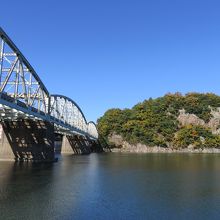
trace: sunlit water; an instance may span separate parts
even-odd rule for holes
[[[69,219],[165,219],[200,219],[220,219],[220,155],[199,154],[129,154],[108,153],[104,154],[92,154],[88,156],[63,156],[58,163],[41,165],[25,164],[15,164],[12,162],[0,162],[0,219],[60,219],[64,220]]]

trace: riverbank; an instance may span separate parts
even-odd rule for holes
[[[112,152],[129,153],[220,153],[220,149],[214,148],[207,148],[189,149],[191,148],[177,149],[168,148],[158,147],[154,147],[138,146],[138,145],[134,147],[129,147],[123,148],[125,147],[119,148],[112,148],[111,150]]]
[[[186,148],[176,148],[173,146],[167,147],[153,146],[155,147],[145,145],[140,143],[136,144],[131,144],[124,140],[121,135],[117,135],[115,134],[111,136],[109,136],[109,140],[112,152],[137,153],[220,153],[220,148],[208,147],[209,148],[205,147],[198,148],[191,144]]]

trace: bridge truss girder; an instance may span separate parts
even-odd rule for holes
[[[49,93],[44,85],[32,67],[16,46],[0,28],[0,35],[1,33],[0,40],[0,95],[6,95],[14,99],[15,103],[20,102],[24,104],[28,108],[34,108],[39,112],[43,112],[44,114],[48,114],[48,105]]]
[[[67,97],[59,95],[50,95],[45,86],[31,65],[3,30],[0,27],[0,120],[17,120],[22,119],[45,120],[54,123],[54,125],[56,132],[64,134],[76,134],[90,137],[97,140],[98,136],[96,125],[92,122],[87,123],[86,119],[81,109],[74,101]]]

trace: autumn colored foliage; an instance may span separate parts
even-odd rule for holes
[[[207,123],[211,118],[211,108],[214,109],[220,106],[220,96],[210,93],[205,94],[197,93],[190,93],[183,95],[179,93],[168,94],[163,97],[153,99],[151,98],[135,105],[132,109],[109,109],[102,117],[98,119],[98,130],[100,135],[108,142],[108,136],[114,133],[119,134],[128,142],[132,144],[141,143],[151,146],[156,146],[182,148],[188,147],[189,145],[193,145],[196,147],[220,147],[220,139],[218,135],[215,135],[206,127],[191,125],[185,127],[181,127],[177,119],[179,114],[179,110],[184,109],[188,113],[196,115]]]

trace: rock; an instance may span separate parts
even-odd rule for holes
[[[190,144],[187,148],[191,150],[195,149],[194,148],[194,145],[192,144]]]
[[[180,113],[177,119],[179,122],[181,126],[193,125],[197,125],[204,126],[210,128],[213,134],[217,134],[220,135],[220,108],[216,108],[214,111],[214,109],[210,107],[211,111],[211,113],[212,117],[208,123],[205,123],[205,121],[201,119],[197,116],[194,114],[192,114],[186,113],[185,109],[183,109],[179,111]]]
[[[124,141],[121,135],[116,135],[118,134],[114,133],[110,135],[109,134],[108,138],[110,145],[114,145],[114,146],[119,148],[123,147],[123,143]]]
[[[117,134],[111,134],[113,135],[109,136],[109,142],[111,139],[111,144],[115,146],[116,146],[116,148],[112,148],[112,152],[134,153],[220,153],[220,149],[212,148],[206,148],[202,149],[202,148],[195,149],[193,145],[189,145],[188,148],[181,149],[177,149],[167,148],[156,146],[152,147],[139,143],[135,145],[130,144],[127,142],[123,140],[122,136],[121,136]]]
[[[204,126],[205,124],[204,120],[200,119],[199,117],[194,114],[190,114],[185,112],[185,109],[183,109],[179,111],[180,113],[178,117],[177,118],[177,119],[179,122],[181,126],[193,125],[197,125]]]

